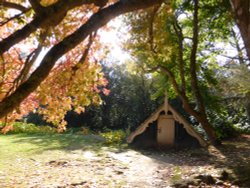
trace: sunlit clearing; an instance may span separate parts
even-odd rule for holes
[[[213,146],[209,146],[208,150],[209,150],[211,154],[216,153],[216,156],[220,158],[220,160],[225,160],[226,158],[226,156],[219,150],[215,147]]]
[[[93,152],[89,151],[85,151],[87,152],[84,152],[83,156],[85,157],[83,158],[89,159],[93,158],[95,156]]]

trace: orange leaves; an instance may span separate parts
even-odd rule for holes
[[[102,91],[104,95],[108,96],[110,94],[110,90],[109,90],[105,88],[102,90]]]
[[[41,5],[46,6],[48,6],[57,2],[59,0],[42,0],[40,1]]]
[[[81,107],[82,106],[78,106],[74,111],[78,114],[85,112],[85,108]]]
[[[1,101],[6,97],[10,95],[19,85],[20,84],[16,81],[21,78],[21,74],[22,70],[25,65],[26,58],[28,57],[30,53],[34,50],[35,46],[34,44],[30,43],[29,38],[28,39],[18,44],[13,47],[8,51],[0,56],[0,101]],[[27,74],[30,74],[29,70],[28,72],[27,70]],[[0,28],[0,34],[1,32],[1,26]]]
[[[13,130],[13,125],[11,124],[9,125],[7,125],[2,128],[0,132],[3,134],[5,134],[10,131]]]
[[[14,122],[16,120],[20,119],[24,116],[29,114],[29,113],[33,111],[37,108],[39,107],[39,101],[37,99],[37,95],[35,93],[31,93],[15,110],[5,118],[5,121],[8,123]]]
[[[47,121],[57,125],[59,130],[62,131],[66,124],[64,117],[67,112],[73,108],[76,113],[81,113],[85,111],[85,107],[90,105],[92,103],[99,105],[102,102],[98,94],[99,87],[101,88],[107,85],[107,81],[102,73],[100,64],[96,63],[90,63],[90,62],[77,65],[78,69],[75,71],[71,71],[75,63],[68,59],[65,63],[59,64],[42,84],[38,90],[38,97],[43,106],[39,109],[39,113],[43,114],[43,115]],[[104,90],[107,95],[109,90]]]
[[[58,126],[58,130],[63,131],[66,124],[64,117],[67,111],[74,109],[78,113],[84,112],[85,107],[92,103],[97,104],[101,104],[101,100],[99,94],[102,91],[106,96],[110,91],[103,89],[108,83],[102,72],[102,67],[97,63],[106,55],[103,50],[103,46],[99,43],[98,39],[95,39],[96,35],[92,34],[94,44],[90,47],[88,39],[83,41],[75,48],[62,57],[51,72],[47,78],[36,91],[27,98],[7,117],[7,121],[13,121],[20,118],[39,107],[39,112],[50,122]],[[26,39],[19,43],[14,45],[9,51],[4,53],[0,60],[0,102],[15,92],[18,87],[27,80],[35,68],[40,63],[34,63],[26,75],[25,79],[19,82],[22,70],[27,64],[28,60],[34,56],[31,52],[39,45],[47,49],[57,44],[76,30],[83,24],[98,10],[94,4],[76,6],[74,9],[69,10],[65,16],[56,27],[49,27],[45,29],[39,28],[30,35]],[[0,27],[0,33],[1,37],[8,37],[25,24],[30,22],[35,17],[34,12],[30,11],[22,15],[20,18],[24,19],[25,23],[19,23],[18,19],[11,20],[8,24]],[[44,6],[49,6],[58,0],[42,0],[41,3]],[[90,52],[84,59],[84,51]],[[0,12],[7,13],[8,11],[1,10]],[[80,59],[83,61],[79,63]],[[0,16],[0,22],[2,21]]]
[[[50,36],[50,41],[51,45],[53,45],[64,39],[65,37],[71,34],[75,31],[91,17],[95,11],[95,6],[93,5],[83,5],[85,6],[81,6],[68,11],[67,14],[61,22],[57,26],[49,28]]]

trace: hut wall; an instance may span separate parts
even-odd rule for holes
[[[178,148],[193,148],[200,147],[200,145],[197,139],[193,137],[189,134],[188,134],[186,130],[183,126],[183,125],[177,122],[175,122],[175,147]]]
[[[143,133],[135,137],[132,143],[131,144],[132,147],[140,148],[144,149],[149,148],[156,148],[157,146],[157,123],[156,121],[150,124],[149,125]]]

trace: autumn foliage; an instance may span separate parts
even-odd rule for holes
[[[84,42],[81,47],[77,48],[63,56],[56,66],[52,70],[49,75],[34,92],[31,93],[25,100],[3,119],[8,124],[1,132],[6,132],[13,128],[10,123],[17,119],[19,119],[30,112],[36,110],[43,115],[46,120],[58,126],[58,131],[64,131],[66,123],[64,117],[67,111],[74,109],[78,113],[84,112],[85,107],[93,103],[98,105],[102,102],[98,94],[103,91],[106,95],[109,92],[104,88],[108,83],[103,74],[99,63],[98,63],[100,56],[93,58],[86,57],[81,59],[84,54],[85,50],[91,51],[89,55],[98,51],[100,46],[94,44],[91,49],[84,49]],[[20,84],[25,81],[26,77],[32,72],[37,63],[39,63],[39,59],[29,68],[28,72],[24,74],[27,59],[37,48],[27,41],[26,44],[20,44],[3,55],[1,59],[1,99],[11,95]],[[64,36],[56,35],[58,39],[52,37],[44,41],[45,45],[45,48],[49,48]],[[60,29],[67,31],[67,25],[62,25],[61,28],[55,28],[55,30],[51,30],[51,32],[59,32]],[[27,46],[30,48],[24,50],[21,46]]]
[[[67,111],[74,110],[78,113],[83,112],[85,107],[91,104],[100,104],[101,100],[98,93],[102,92],[106,95],[110,92],[105,88],[108,83],[102,72],[102,68],[99,63],[101,59],[105,56],[105,46],[99,43],[100,28],[106,29],[105,24],[114,17],[127,12],[148,7],[160,2],[143,1],[135,0],[128,1],[104,0],[83,0],[75,1],[53,0],[44,0],[40,1],[34,0],[25,1],[21,0],[16,0],[10,1],[0,0],[0,96],[0,117],[4,125],[1,132],[6,132],[12,129],[11,122],[21,118],[30,112],[35,110],[42,114],[46,120],[58,126],[58,131],[64,131],[66,123],[64,117]]]

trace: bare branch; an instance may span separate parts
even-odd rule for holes
[[[83,54],[77,64],[73,67],[72,68],[72,76],[74,76],[76,72],[79,68],[79,65],[84,63],[87,58],[87,57],[89,53],[90,48],[93,42],[95,37],[96,37],[97,33],[95,30],[94,34],[90,34],[89,36],[89,40],[87,45],[83,53]]]
[[[243,52],[241,48],[239,42],[239,38],[238,40],[237,35],[236,33],[232,28],[231,33],[233,37],[236,49],[238,54],[237,54],[239,62],[241,63],[239,64],[245,64],[244,57],[243,56]]]
[[[179,96],[183,104],[184,109],[188,111],[188,112],[196,117],[199,117],[199,112],[198,112],[191,107],[193,106],[191,106],[187,97],[185,93],[182,92],[179,88],[179,86],[176,80],[174,75],[168,68],[163,66],[159,66],[160,70],[167,75],[170,80],[171,85],[172,83],[173,88],[178,96]]]
[[[79,63],[84,63],[84,62],[86,59],[89,52],[91,46],[93,42],[95,37],[96,37],[97,33],[97,31],[94,32],[94,33],[89,36],[89,41],[85,50],[80,60],[79,59]]]
[[[14,80],[13,85],[7,93],[6,96],[8,96],[15,91],[16,88],[26,80],[27,80],[28,76],[30,72],[31,68],[34,64],[42,49],[42,45],[39,45],[35,50],[28,55],[24,63],[24,66],[21,71],[17,78]]]
[[[154,23],[155,17],[160,7],[160,5],[158,5],[154,7],[152,13],[150,14],[149,25],[149,29],[148,34],[149,38],[148,43],[149,41],[151,51],[155,53],[156,53],[155,48],[156,46],[154,44]]]
[[[18,10],[22,12],[26,11],[27,8],[19,4],[14,3],[12,2],[8,2],[4,0],[0,0],[0,8],[1,6],[4,7]]]
[[[25,81],[27,80],[30,73],[30,71],[32,67],[36,61],[39,55],[42,50],[43,46],[43,42],[45,41],[47,35],[47,31],[42,31],[40,35],[40,41],[41,41],[36,49],[28,55],[24,63],[24,66],[19,74],[15,80],[14,79],[13,85],[9,90],[6,95],[7,96],[8,96],[15,91],[16,88]],[[20,61],[22,61],[22,59],[23,58],[19,57]]]
[[[101,8],[105,6],[108,2],[108,0],[94,0],[94,2],[93,3],[97,6]]]
[[[32,21],[23,27],[22,29],[18,30],[8,37],[0,41],[0,54],[2,54],[7,51],[14,45],[18,43],[27,37],[32,33],[37,30],[39,26],[43,20],[44,19],[37,17],[39,18],[36,18]]]
[[[247,55],[250,61],[250,10],[249,12],[250,6],[250,1],[248,0],[230,0],[235,19],[241,34],[244,44],[246,48]]]
[[[179,86],[177,82],[173,73],[167,68],[163,66],[159,65],[158,68],[159,66],[160,70],[166,74],[170,80],[170,81],[172,84],[175,91],[178,95],[182,95],[182,93],[180,89],[179,90]]]
[[[36,13],[37,14],[39,14],[43,9],[43,8],[38,0],[29,0],[30,3],[33,9]]]
[[[183,39],[193,40],[193,38],[185,36],[184,35]]]
[[[220,54],[218,55],[229,59],[235,60],[239,60],[239,59],[238,55],[234,56],[229,56],[224,54]],[[247,62],[248,60],[248,58],[242,58],[243,61]],[[202,53],[202,55],[203,55],[203,54]]]
[[[68,1],[60,0],[56,3],[51,5],[52,6],[45,7],[41,10],[40,11],[31,22],[24,26],[23,28],[16,31],[8,37],[0,41],[0,54],[2,54],[7,51],[10,47],[19,42],[23,40],[27,37],[32,33],[36,31],[37,29],[41,27],[46,28],[49,26],[54,26],[60,23],[61,21],[65,16],[68,10],[70,10],[78,6],[80,6],[84,4],[90,4],[94,2],[94,0],[88,0]],[[134,0],[132,0],[133,3]]]
[[[23,15],[30,10],[32,9],[28,8],[26,10],[6,20],[7,21],[0,22],[0,26],[2,26],[15,19],[17,19],[21,17]]]

